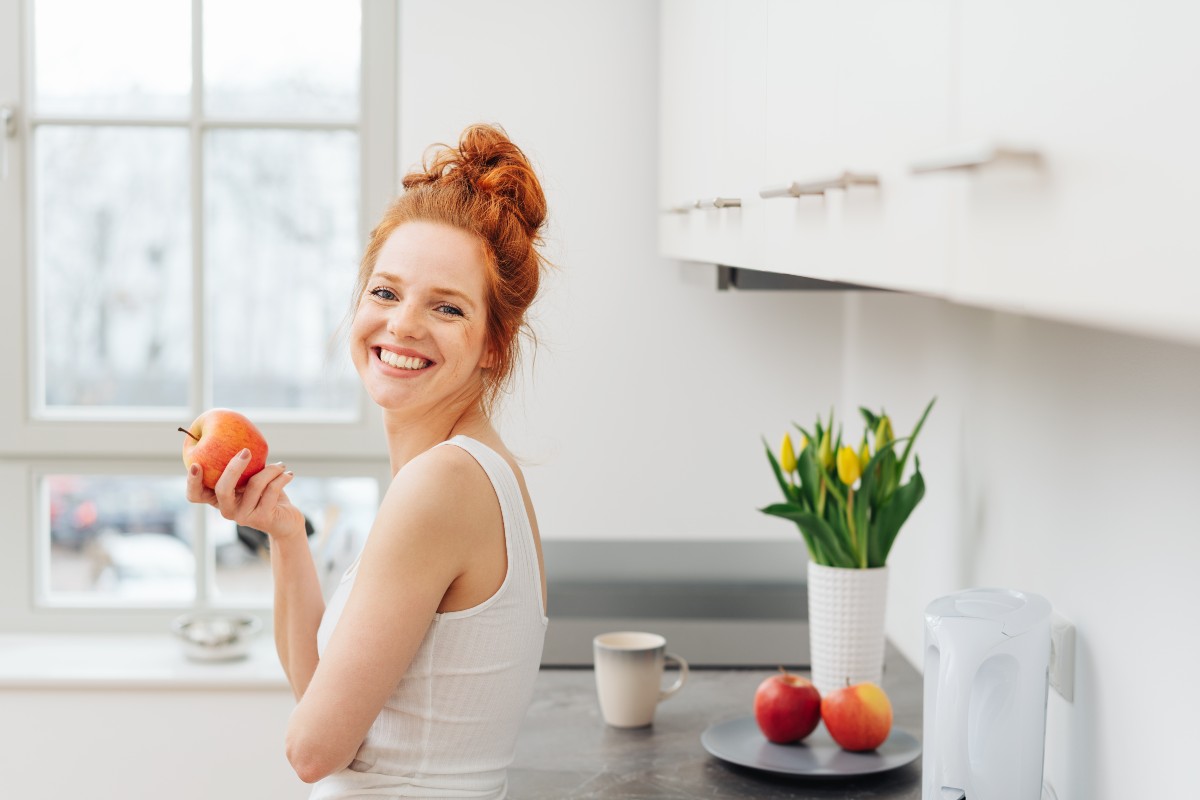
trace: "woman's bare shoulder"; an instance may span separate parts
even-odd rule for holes
[[[422,505],[433,503],[446,507],[448,512],[456,515],[475,506],[495,504],[495,493],[488,475],[472,454],[458,446],[435,446],[413,458],[400,469],[393,478],[387,493],[410,502],[419,496]]]

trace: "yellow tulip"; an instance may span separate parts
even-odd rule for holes
[[[818,451],[818,459],[822,469],[827,470],[831,469],[834,464],[834,458],[831,445],[829,430],[826,430],[822,436]]]
[[[798,452],[802,452],[808,447],[809,441],[806,435],[802,435],[800,443]]]
[[[781,449],[781,465],[785,474],[791,474],[796,470],[797,462],[792,443],[789,434],[785,433]]]
[[[848,446],[843,446],[839,451],[837,457],[837,468],[838,474],[842,482],[848,486],[853,485],[859,478],[861,474],[861,468],[858,457],[852,447]]]
[[[883,447],[894,439],[893,431],[889,418],[885,415],[880,418],[875,433],[875,445],[877,450]]]

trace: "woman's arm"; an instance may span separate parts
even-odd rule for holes
[[[490,531],[478,522],[498,502],[489,480],[470,454],[456,447],[436,447],[409,462],[395,477],[386,494],[361,556],[353,588],[309,686],[291,716],[286,737],[286,755],[301,779],[311,783],[350,764],[388,697],[394,692],[420,646],[448,588],[467,570],[473,552],[479,552],[480,537]]]
[[[309,684],[318,664],[317,633],[325,608],[319,580],[304,530],[299,535],[271,539],[270,555],[274,586],[274,635],[278,656],[297,700],[301,699]]]
[[[283,489],[294,477],[282,463],[268,465],[239,489],[236,484],[249,462],[245,450],[228,464],[213,490],[203,487],[198,467],[189,471],[187,489],[189,501],[214,505],[226,519],[263,531],[270,537],[270,551],[275,590],[274,629],[278,656],[298,700],[311,679],[317,661],[316,634],[324,609],[323,598],[309,547],[302,513],[291,503]]]

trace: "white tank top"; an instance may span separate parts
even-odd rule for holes
[[[536,545],[517,477],[503,456],[481,442],[460,434],[445,442],[468,450],[485,470],[501,503],[508,567],[502,586],[489,598],[471,609],[436,614],[409,668],[384,705],[350,766],[315,783],[310,800],[342,800],[365,797],[442,798],[505,798],[507,790],[507,768],[513,760],[518,731],[532,697],[547,628]],[[359,561],[355,559],[331,597],[318,630],[318,652],[322,655],[353,586]]]

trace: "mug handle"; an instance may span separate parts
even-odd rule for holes
[[[688,663],[680,656],[670,653],[664,653],[664,661],[674,661],[679,669],[679,676],[675,682],[667,689],[660,691],[658,702],[662,702],[672,696],[683,686],[687,679],[689,670]]]

